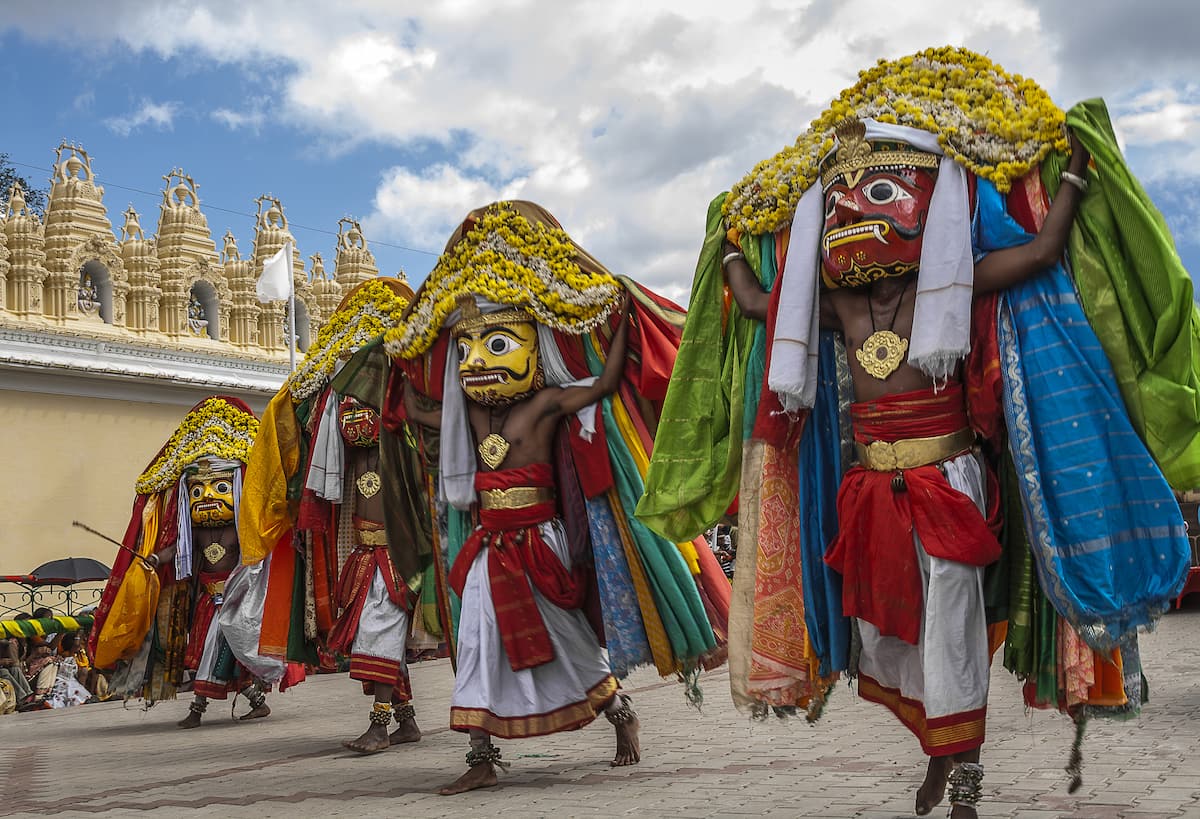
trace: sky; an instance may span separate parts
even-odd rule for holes
[[[534,199],[555,214],[569,234],[608,266],[686,304],[710,199],[795,138],[864,67],[933,46],[964,45],[1043,85],[1062,108],[1096,95],[1106,99],[1128,160],[1171,226],[1186,266],[1200,272],[1200,5],[1191,0],[972,0],[815,0],[667,1],[645,0],[342,0],[336,3],[295,0],[62,2],[6,3],[0,20],[1,148],[24,176],[44,186],[55,149],[64,137],[88,150],[114,226],[128,203],[138,209],[147,230],[156,223],[163,175],[179,166],[194,178],[215,240],[231,228],[245,254],[252,247],[255,198],[268,192],[281,199],[303,255],[321,252],[331,270],[339,218],[358,218],[383,274],[404,270],[415,285],[426,276],[450,233],[470,209],[500,198]]]

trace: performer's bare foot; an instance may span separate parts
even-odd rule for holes
[[[438,794],[443,795],[453,795],[473,790],[491,787],[496,785],[498,781],[495,769],[492,763],[485,762],[468,768],[469,770],[448,786],[439,789]]]
[[[194,710],[189,710],[188,715],[177,723],[177,726],[182,729],[189,729],[199,727],[201,723],[202,714]]]
[[[615,725],[617,744],[616,755],[609,765],[616,767],[637,764],[640,760],[640,744],[639,735],[640,723],[635,715],[631,720]]]
[[[271,712],[269,707],[265,704],[254,708],[252,710],[238,718],[241,721],[245,721],[267,717]]]
[[[947,779],[952,763],[951,756],[930,756],[926,776],[916,795],[915,812],[919,817],[929,814],[944,798],[947,785]],[[955,810],[964,806],[956,806]]]
[[[391,745],[419,742],[422,736],[414,717],[399,721],[397,728],[390,734],[389,739]]]
[[[388,749],[391,743],[385,725],[372,723],[362,735],[354,740],[343,741],[343,746],[356,752],[365,754],[376,753]]]

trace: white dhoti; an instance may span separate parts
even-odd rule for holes
[[[554,659],[537,666],[514,671],[509,661],[495,613],[488,571],[488,549],[483,547],[473,561],[464,584],[458,634],[456,680],[451,702],[451,727],[460,731],[480,730],[492,736],[509,739],[536,736],[579,728],[591,722],[616,694],[618,688],[603,650],[583,611],[562,609],[546,600],[532,584],[530,589],[553,647]],[[562,521],[555,519],[539,525],[539,531],[550,550],[569,570],[570,556]]]
[[[983,568],[929,556],[913,534],[923,585],[923,613],[919,638],[916,646],[892,636],[881,636],[876,626],[859,619],[862,642],[859,685],[860,696],[888,707],[918,737],[927,755],[949,755],[980,746],[984,737],[990,661],[983,591]],[[942,464],[950,487],[970,497],[982,512],[985,506],[984,479],[977,457],[968,453]]]
[[[406,654],[409,619],[405,608],[395,602],[380,568],[376,566],[363,603],[351,649],[350,677],[365,683],[394,685],[393,699],[405,702],[411,699],[411,688],[406,661]]]

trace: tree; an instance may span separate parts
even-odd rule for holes
[[[44,190],[35,186],[17,172],[9,158],[9,154],[0,151],[0,213],[7,208],[9,192],[14,182],[19,182],[22,188],[26,202],[31,210],[38,214],[38,216],[44,218],[47,204],[47,195]]]

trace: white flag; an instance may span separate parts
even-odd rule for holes
[[[257,281],[256,290],[259,301],[263,303],[288,299],[291,295],[293,278],[292,259],[292,245],[290,241],[264,263],[263,271]]]

